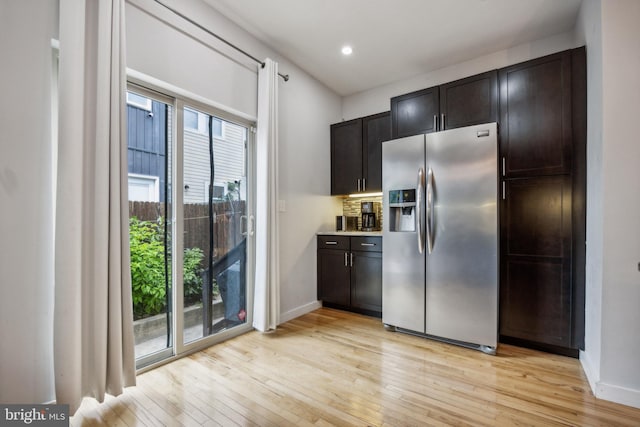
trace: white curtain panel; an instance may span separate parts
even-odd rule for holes
[[[256,193],[256,265],[253,328],[265,332],[276,328],[279,318],[279,306],[280,296],[279,283],[278,204],[278,63],[266,58],[264,65],[258,67],[258,103],[256,171],[257,180]]]
[[[74,413],[85,395],[103,401],[106,392],[115,396],[123,392],[123,387],[135,385],[135,365],[129,258],[128,221],[126,119],[124,114],[126,79],[125,69],[124,0],[60,0],[59,131],[56,207],[55,250],[54,369],[57,404],[70,404],[70,412]]]

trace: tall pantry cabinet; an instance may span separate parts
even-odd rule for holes
[[[501,213],[501,236],[500,331],[501,341],[536,347],[558,353],[576,356],[584,344],[584,289],[586,209],[586,60],[584,47],[536,59],[499,70],[499,111],[502,188]]]

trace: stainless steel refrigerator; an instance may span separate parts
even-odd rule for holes
[[[384,206],[383,237],[385,247],[383,257],[383,324],[392,329],[421,334],[495,354],[498,334],[498,224],[497,123],[489,123],[383,142],[383,188]]]

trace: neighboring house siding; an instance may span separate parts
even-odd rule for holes
[[[128,173],[159,178],[159,198],[161,203],[165,201],[164,189],[166,176],[171,176],[171,164],[165,174],[165,157],[171,154],[171,146],[167,146],[167,135],[172,135],[172,108],[165,109],[165,103],[152,101],[152,112],[127,104],[128,134]],[[241,181],[241,191],[244,196],[246,190],[245,153],[246,128],[225,121],[224,139],[214,138],[215,185],[224,187],[226,193],[227,182]],[[208,199],[207,187],[210,179],[209,148],[208,135],[188,130],[184,130],[184,203],[205,203]]]
[[[184,203],[204,203],[208,200],[207,185],[210,179],[209,144],[207,135],[196,132],[185,130],[184,135],[184,185],[189,187],[184,191]],[[243,188],[246,181],[244,176],[245,172],[244,162],[245,156],[245,127],[226,122],[224,135],[225,139],[214,138],[214,159],[215,171],[214,184],[224,186],[226,192],[226,182],[241,181]]]
[[[167,122],[167,116],[164,103],[153,101],[151,114],[146,110],[127,104],[127,117],[128,123],[127,127],[128,147],[128,173],[150,176],[159,178],[159,193],[160,201],[164,202],[165,170],[166,140],[165,126]]]

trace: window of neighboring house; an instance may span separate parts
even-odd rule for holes
[[[131,201],[154,202],[159,202],[159,177],[141,175],[129,173],[128,176],[128,189],[129,193],[128,198]]]
[[[185,107],[183,117],[185,130],[195,132],[206,135],[208,135],[208,115],[189,108]],[[224,139],[224,135],[225,127],[224,122],[220,119],[213,117],[212,129],[214,138]]]
[[[152,111],[152,100],[143,96],[137,94],[129,91],[127,93],[127,104],[149,111]]]
[[[213,120],[212,126],[213,132],[214,137],[224,139],[224,122],[220,119],[218,119],[214,117]]]
[[[213,193],[213,199],[216,200],[221,200],[224,198],[225,192],[225,186],[221,184],[214,184]],[[204,203],[208,202],[209,198],[209,189],[210,183],[206,180],[204,183]]]

